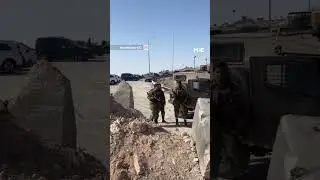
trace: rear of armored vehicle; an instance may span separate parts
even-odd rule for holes
[[[183,86],[186,90],[188,94],[187,109],[188,107],[188,118],[191,119],[193,118],[193,112],[195,108],[198,98],[210,98],[210,74],[207,72],[203,72],[199,73],[195,72],[180,72],[174,74],[174,80],[177,81],[181,81],[181,82]],[[168,101],[172,103],[172,98]]]
[[[248,129],[248,139],[251,143],[271,149],[275,139],[277,129],[281,117],[287,114],[291,114],[309,116],[320,116],[320,83],[318,83],[320,76],[319,65],[320,59],[317,59],[305,57],[287,57],[276,56],[272,57],[252,57],[250,61],[250,105],[251,123]]]

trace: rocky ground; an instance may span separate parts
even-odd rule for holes
[[[110,134],[111,132],[110,141],[111,148],[110,151],[111,155],[110,164],[110,179],[115,180],[124,180],[128,179],[144,180],[151,179],[155,180],[160,179],[172,180],[185,179],[195,180],[202,179],[199,168],[198,161],[195,151],[195,148],[190,136],[186,133],[177,134],[171,133],[158,125],[150,124],[146,119],[139,111],[131,109],[125,109],[112,99],[110,122]]]
[[[58,146],[52,147],[46,147],[40,138],[31,131],[25,130],[19,127],[11,121],[13,117],[8,112],[0,112],[0,141],[4,143],[0,149],[0,179],[54,179],[96,179],[98,180],[106,178],[106,169],[100,161],[93,156],[81,149],[72,149]]]

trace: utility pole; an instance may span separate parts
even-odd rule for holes
[[[308,0],[308,11],[311,12],[311,0]]]
[[[270,32],[272,32],[272,28],[271,30],[272,26],[272,0],[269,0],[269,6],[268,11],[269,9],[269,15],[268,13],[269,17],[269,28]]]
[[[150,67],[150,48],[149,39],[148,42],[148,62],[149,74],[151,72]]]
[[[196,56],[194,56],[194,72],[196,69],[195,70],[196,67]]]
[[[174,52],[175,48],[174,50],[175,43],[174,40],[175,42],[174,35],[174,31],[173,34],[173,43],[172,56],[172,65],[171,70],[172,68],[172,74],[174,70],[174,54],[175,56]]]

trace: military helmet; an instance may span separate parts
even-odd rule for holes
[[[158,82],[156,82],[155,81],[154,86],[160,86],[162,85]]]

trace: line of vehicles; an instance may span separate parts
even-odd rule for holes
[[[122,80],[127,81],[138,81],[144,78],[144,76],[132,74],[130,73],[122,73],[120,78],[118,75],[112,74],[110,76],[110,85],[115,85],[122,81]]]
[[[21,42],[10,40],[0,40],[0,71],[7,73],[13,73],[15,69],[23,67],[29,67],[36,63],[38,60],[43,58],[49,61],[63,61],[67,60],[72,61],[87,61],[91,58],[94,58],[96,55],[101,54],[101,51],[97,51],[97,47],[93,48],[77,43],[77,41],[62,37],[41,37],[36,40],[35,49]]]

